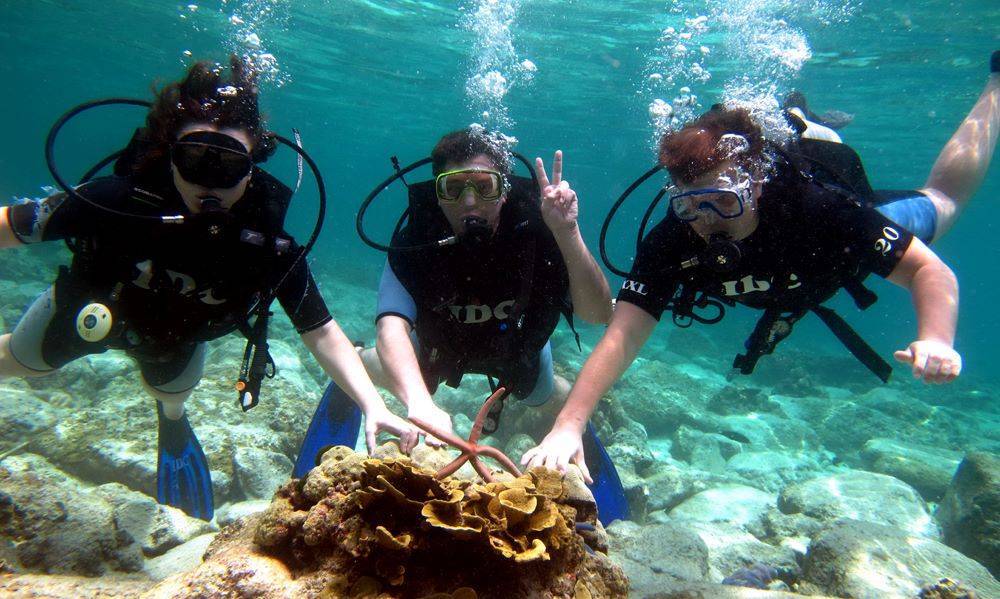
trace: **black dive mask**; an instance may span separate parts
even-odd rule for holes
[[[171,145],[171,160],[182,178],[189,182],[203,187],[215,189],[227,189],[235,186],[253,170],[253,159],[241,142],[231,136],[212,131],[196,131],[183,136]]]
[[[469,216],[463,219],[463,231],[459,237],[462,243],[474,246],[480,246],[489,242],[493,235],[492,229],[484,218],[477,216]]]
[[[707,246],[700,256],[699,263],[719,274],[732,272],[739,267],[742,257],[742,253],[739,243],[726,233],[718,232],[712,234],[709,238]]]

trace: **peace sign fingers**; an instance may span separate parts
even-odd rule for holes
[[[562,180],[563,162],[563,154],[561,150],[557,150],[554,155],[553,162],[553,176],[551,184],[558,186]]]
[[[550,186],[558,187],[562,181],[563,163],[563,154],[561,150],[557,150],[554,155],[552,166],[553,171],[551,180],[549,179],[545,169],[543,160],[540,157],[536,157],[535,164],[535,170],[540,190],[544,191]]]
[[[543,161],[540,157],[536,157],[535,164],[535,170],[536,176],[540,190],[544,191],[550,185],[546,172]]]

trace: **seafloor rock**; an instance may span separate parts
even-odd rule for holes
[[[770,567],[780,569],[793,579],[799,579],[799,568],[796,557],[796,552],[789,548],[771,545],[763,542],[736,526],[720,522],[685,522],[684,524],[699,535],[709,551],[710,579],[717,582],[741,569],[750,567],[755,564],[766,564]]]
[[[747,387],[735,385],[729,385],[718,392],[708,401],[707,409],[721,415],[743,415],[754,412],[767,412],[784,413],[781,404],[771,399],[767,393],[756,387]]]
[[[817,478],[785,488],[779,495],[778,507],[784,514],[801,514],[826,522],[844,518],[894,526],[910,534],[935,539],[940,536],[940,531],[928,512],[925,502],[913,488],[893,477],[862,471],[848,471],[843,473]]]
[[[118,529],[128,533],[140,546],[145,557],[153,557],[161,555],[173,548],[199,536],[215,531],[215,527],[209,522],[188,516],[180,510],[160,504],[145,494],[133,491],[117,483],[109,483],[98,487],[93,491],[112,506],[114,519]]]
[[[726,467],[726,461],[733,456],[742,451],[742,445],[737,441],[717,433],[707,433],[682,425],[675,432],[673,438],[672,453],[675,458],[686,461],[696,468],[706,471],[720,473],[724,472]]]
[[[743,529],[760,520],[764,513],[776,505],[776,495],[755,488],[739,485],[726,485],[709,489],[688,499],[670,511],[670,517],[679,520],[702,522],[716,522],[727,523]]]
[[[233,453],[233,465],[235,477],[246,500],[263,499],[270,499],[278,488],[286,481],[292,470],[293,466],[292,461],[282,453],[260,449],[255,447],[240,447]]]
[[[0,470],[0,541],[15,567],[50,573],[72,573],[97,576],[108,570],[136,571],[142,568],[143,560],[140,547],[126,531],[118,526],[112,506],[99,495],[84,491],[67,475],[55,469],[39,456],[20,456],[6,459]]]
[[[885,474],[899,479],[914,487],[927,501],[938,501],[944,494],[962,458],[962,453],[890,439],[881,438],[868,440],[860,454],[867,468],[874,472]]]
[[[683,372],[655,360],[639,357],[627,377],[623,378],[616,387],[615,395],[622,398],[623,407],[630,417],[643,424],[651,437],[669,435],[683,424],[705,431],[711,428],[711,419],[704,407],[711,396],[724,386],[725,380],[720,377],[718,381],[711,377],[701,378]]]
[[[984,453],[971,453],[961,463],[936,513],[946,544],[977,560],[989,569],[994,576],[1000,575],[1000,459],[997,455]]]
[[[557,473],[539,468],[517,479],[485,484],[450,477],[442,481],[407,458],[377,460],[337,447],[325,453],[321,464],[304,479],[290,481],[280,489],[267,512],[240,520],[223,530],[209,548],[204,563],[182,579],[163,582],[153,597],[226,596],[305,597],[333,596],[420,597],[470,588],[480,597],[625,597],[629,587],[622,571],[602,553],[589,551],[576,525],[599,532],[593,499],[583,486],[567,485]]]
[[[902,438],[912,437],[913,426],[906,422],[901,421],[878,410],[851,402],[843,402],[835,406],[823,420],[815,425],[825,447],[850,461],[869,439],[885,437],[887,431],[892,431]]]
[[[672,522],[650,525],[642,525],[628,521],[617,521],[608,527],[611,558],[621,565],[628,577],[632,594],[639,597],[661,590],[664,584],[674,581],[710,581],[709,551],[705,543],[697,533],[684,524]]]
[[[210,543],[216,536],[215,532],[196,537],[168,551],[162,555],[149,559],[145,563],[144,572],[151,578],[157,581],[192,570],[201,564],[204,555]]]
[[[909,599],[917,595],[923,585],[947,577],[975,590],[982,597],[1000,597],[1000,584],[983,566],[958,552],[932,539],[907,533],[896,528],[865,521],[845,520],[837,523],[813,539],[803,565],[804,590],[813,589],[840,597],[859,598]]]
[[[252,500],[231,504],[225,504],[217,508],[215,514],[215,521],[221,527],[225,527],[241,518],[250,516],[265,511],[270,505],[270,500]]]
[[[829,467],[828,458],[821,452],[804,452],[791,453],[784,451],[745,451],[736,455],[727,462],[727,473],[744,481],[747,485],[766,490],[776,492],[791,483],[809,480]]]
[[[654,472],[644,480],[643,489],[646,500],[646,511],[650,512],[672,509],[688,498],[708,488],[713,482],[717,482],[717,478],[704,478],[699,476],[697,472],[679,468],[669,464],[659,464]]]

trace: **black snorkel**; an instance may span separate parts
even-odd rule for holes
[[[299,181],[301,181],[301,161],[305,161],[314,175],[318,193],[318,208],[316,221],[310,236],[276,284],[262,296],[253,311],[256,316],[253,326],[248,324],[244,332],[248,340],[236,388],[241,408],[246,411],[257,405],[262,381],[265,376],[271,378],[275,373],[274,363],[269,354],[267,342],[267,325],[270,314],[269,309],[283,283],[314,246],[321,232],[326,214],[327,198],[324,180],[314,160],[302,147],[297,130],[295,143],[278,134],[268,131],[267,136],[290,148],[299,156]],[[151,108],[153,103],[144,100],[124,98],[110,98],[82,103],[63,114],[51,127],[46,140],[45,153],[47,166],[58,186],[71,197],[101,211],[121,217],[145,221],[156,221],[166,224],[181,224],[194,217],[207,220],[209,233],[230,215],[218,198],[206,197],[201,203],[202,212],[195,215],[156,215],[132,213],[113,209],[91,200],[67,183],[59,173],[56,165],[54,148],[59,133],[66,123],[81,113],[93,108],[111,105],[127,105]],[[115,152],[91,167],[80,180],[79,185],[84,184],[126,152],[127,148]]]
[[[480,241],[483,234],[482,225],[489,229],[488,224],[472,223],[472,232],[469,227],[470,223],[466,223],[465,230],[462,234],[448,236],[436,241],[410,246],[399,246],[385,245],[375,241],[368,236],[364,229],[364,219],[367,211],[377,196],[398,180],[409,188],[404,176],[417,169],[432,162],[430,157],[419,160],[401,169],[397,156],[392,156],[391,160],[395,173],[376,186],[361,203],[356,220],[356,230],[360,238],[366,245],[384,253],[417,251],[453,245],[465,239]],[[516,152],[509,153],[525,165],[531,175],[531,179],[537,184],[537,177],[532,166],[524,156]],[[393,232],[393,237],[399,232],[409,215],[409,207],[407,207],[398,219]],[[492,236],[492,229],[488,234]],[[469,217],[473,219],[478,217]]]

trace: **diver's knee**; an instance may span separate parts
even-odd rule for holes
[[[29,378],[45,376],[57,370],[53,368],[40,369],[32,368],[22,363],[16,358],[11,349],[11,344],[12,334],[8,333],[0,336],[0,377],[12,377]]]
[[[161,390],[154,387],[143,379],[143,385],[148,394],[162,405],[164,415],[171,420],[176,420],[180,418],[184,415],[184,406],[187,399],[191,396],[193,389],[183,391],[174,393]]]

